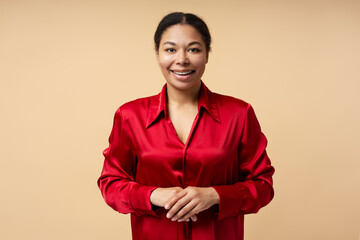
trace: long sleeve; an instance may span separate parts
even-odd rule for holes
[[[115,210],[121,213],[134,213],[137,215],[148,214],[156,216],[155,212],[151,210],[150,197],[150,193],[156,188],[139,184],[134,181],[135,177],[136,163],[136,157],[132,148],[131,140],[125,129],[126,122],[123,118],[123,114],[120,107],[115,114],[113,126],[109,140],[109,147],[102,152],[105,158],[102,172],[100,177],[97,182],[106,203]]]
[[[274,171],[266,152],[267,139],[261,131],[261,129],[252,107],[248,105],[240,144],[238,148],[239,164],[239,181],[231,185],[224,185],[214,186],[215,189],[220,197],[219,212],[218,219],[220,219],[241,214],[256,213],[261,208],[268,204],[272,199],[274,195],[272,177]]]

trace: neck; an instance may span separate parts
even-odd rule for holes
[[[175,88],[174,88],[168,84],[167,87],[167,94],[168,104],[173,106],[177,106],[179,107],[185,105],[189,105],[189,104],[197,106],[198,102],[199,93],[200,93],[201,82],[200,81],[197,85],[189,89],[185,90],[179,90]]]

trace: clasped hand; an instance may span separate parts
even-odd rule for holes
[[[179,222],[192,220],[193,221],[197,220],[196,214],[197,214],[209,208],[214,205],[219,203],[219,196],[213,187],[188,187],[184,189],[180,187],[171,187],[169,188],[157,188],[151,193],[150,197],[150,201],[153,205],[165,208],[168,212],[166,216],[173,221],[179,221]]]

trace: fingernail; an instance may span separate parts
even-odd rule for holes
[[[165,205],[165,209],[169,209],[169,205]]]
[[[182,222],[184,220],[180,219],[179,218],[178,222]]]
[[[171,217],[170,213],[167,213],[166,217],[169,218]]]

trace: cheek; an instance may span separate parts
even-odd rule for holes
[[[206,60],[202,59],[194,62],[192,63],[198,68],[205,68],[206,62],[207,64]]]
[[[159,62],[159,65],[163,68],[167,68],[171,66],[172,60],[170,56],[162,56],[158,58]]]
[[[202,56],[200,57],[199,55],[199,57],[192,59],[192,64],[195,66],[200,68],[201,67],[205,67],[206,63],[207,63],[207,59],[206,56]]]

